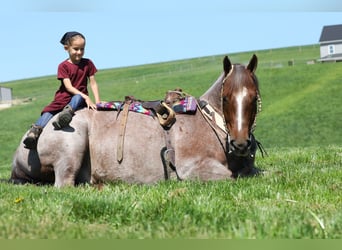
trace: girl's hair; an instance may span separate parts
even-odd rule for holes
[[[85,37],[80,33],[75,31],[70,31],[72,32],[66,32],[63,36],[60,41],[61,44],[66,45],[70,45],[72,41],[73,39],[74,41],[74,38],[80,37],[84,39],[85,41]]]

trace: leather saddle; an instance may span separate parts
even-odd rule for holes
[[[171,108],[163,101],[158,100],[156,101],[143,101],[141,102],[143,107],[154,111],[159,121],[159,122],[163,128],[168,129],[172,127],[176,120],[175,115],[175,113],[172,108]]]

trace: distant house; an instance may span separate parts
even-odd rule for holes
[[[12,90],[11,88],[1,87],[0,85],[0,109],[10,107],[12,104]]]
[[[342,24],[340,25],[336,25],[324,26],[319,40],[320,46],[320,61],[323,62],[334,61],[332,62],[342,61]]]

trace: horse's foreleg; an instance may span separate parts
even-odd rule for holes
[[[215,159],[207,158],[200,161],[196,160],[194,161],[188,161],[186,165],[176,165],[177,173],[181,179],[194,179],[204,181],[222,180],[227,179],[232,179],[233,177],[232,172],[224,165]]]

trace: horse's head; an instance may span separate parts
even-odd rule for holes
[[[257,57],[253,55],[247,67],[240,64],[231,64],[231,63],[227,56],[223,60],[224,74],[222,89],[222,109],[227,127],[228,135],[229,151],[242,156],[247,155],[250,151],[252,141],[251,136],[252,130],[254,129],[256,117],[258,111],[258,107],[260,103],[260,99],[257,79],[254,73],[257,67]]]

